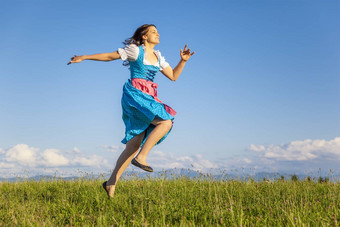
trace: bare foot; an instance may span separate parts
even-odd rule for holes
[[[106,180],[103,184],[103,187],[107,193],[109,199],[112,198],[114,198],[115,186],[116,185],[107,185],[107,181]]]

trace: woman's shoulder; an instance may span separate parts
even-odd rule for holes
[[[129,52],[137,58],[139,55],[139,54],[143,53],[144,49],[142,45],[139,46],[135,44],[130,44],[128,45],[127,45],[123,48],[128,52]]]
[[[122,60],[124,60],[135,61],[138,57],[140,50],[140,48],[135,44],[128,44],[123,48],[119,48],[118,51],[120,53]]]

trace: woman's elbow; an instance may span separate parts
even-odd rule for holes
[[[176,76],[173,75],[168,77],[171,81],[176,81],[178,79],[174,77]]]

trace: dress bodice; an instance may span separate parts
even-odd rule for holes
[[[140,78],[140,79],[144,79],[148,81],[152,81],[153,82],[155,76],[160,69],[160,67],[153,65],[148,65],[144,64],[144,48],[141,46],[139,46],[139,52],[138,57],[136,61],[130,61],[130,69],[131,79]],[[158,57],[159,65],[160,63],[160,58]]]

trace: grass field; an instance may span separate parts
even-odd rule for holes
[[[90,179],[85,177],[77,180],[49,179],[9,183],[5,182],[0,183],[0,226],[339,226],[340,218],[340,182],[316,182],[312,180],[276,180],[272,182],[265,181],[257,182],[250,179],[246,181],[238,180],[229,180],[219,181],[207,176],[193,179],[185,177],[176,177],[172,179],[161,177],[153,179],[131,177],[127,180],[122,180],[118,183],[114,200],[108,200],[106,194],[101,185],[104,180],[98,179]]]

